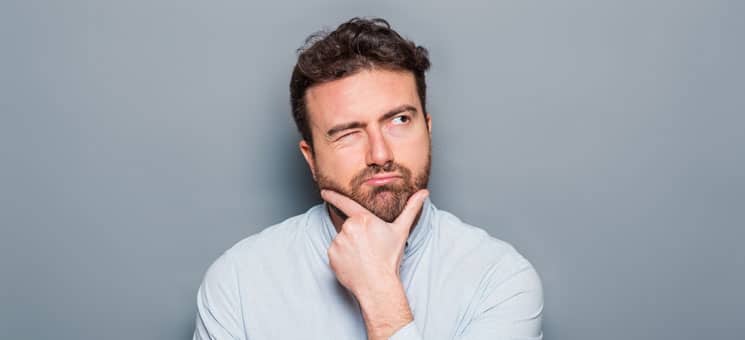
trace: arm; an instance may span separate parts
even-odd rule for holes
[[[226,252],[212,264],[208,270],[197,294],[197,308],[196,325],[192,340],[242,340],[244,332],[236,271]]]
[[[428,194],[427,190],[421,190],[410,197],[406,206],[394,222],[388,223],[382,220],[350,198],[335,192],[323,190],[321,194],[325,200],[344,212],[348,217],[344,222],[328,250],[329,263],[339,282],[353,294],[359,303],[369,340],[386,340],[399,329],[412,322],[413,318],[399,275],[399,270],[406,240],[413,224]]]
[[[413,316],[400,279],[397,277],[387,280],[381,279],[380,289],[374,293],[358,293],[357,297],[365,324],[369,340],[378,339],[389,339],[390,336],[409,324],[413,324]]]

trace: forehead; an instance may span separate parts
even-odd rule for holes
[[[317,127],[323,128],[342,121],[375,119],[389,110],[398,106],[407,104],[416,107],[421,113],[421,109],[413,73],[406,71],[377,70],[364,70],[350,76],[316,85],[308,89],[306,93],[306,105],[311,124]]]

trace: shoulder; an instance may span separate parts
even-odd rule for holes
[[[292,256],[284,251],[270,251],[279,247],[292,250],[292,245],[304,235],[308,217],[313,211],[313,207],[308,212],[284,220],[238,242],[220,255],[207,269],[197,294],[197,323],[194,339],[221,338],[240,339],[244,336],[243,307],[246,301],[250,301],[248,286],[252,289],[260,291],[264,287],[270,286],[266,278],[268,268],[284,267],[276,264],[284,260],[282,256]]]
[[[268,227],[259,232],[244,238],[226,250],[211,264],[205,276],[205,280],[213,279],[223,281],[231,276],[235,277],[237,272],[255,271],[267,266],[271,267],[273,263],[283,260],[282,255],[293,256],[289,253],[277,249],[284,249],[291,251],[298,248],[293,246],[302,240],[307,234],[308,221],[317,211],[319,206],[314,206],[304,213],[288,218],[283,221]]]
[[[258,255],[265,252],[269,252],[273,255],[277,255],[277,249],[281,247],[289,247],[299,241],[303,241],[307,234],[307,229],[312,222],[311,219],[318,219],[322,209],[322,205],[315,205],[302,214],[287,218],[283,221],[268,227],[259,232],[245,238],[239,241],[227,250],[225,253],[232,257],[240,260],[245,259],[247,255]]]
[[[484,229],[465,223],[452,214],[444,211],[437,211],[437,241],[441,258],[448,276],[456,276],[460,278],[457,282],[463,291],[470,292],[471,296],[468,300],[470,314],[479,315],[490,310],[499,313],[504,310],[509,310],[509,314],[533,320],[540,316],[543,306],[543,290],[540,277],[533,266],[512,244],[492,236]],[[498,305],[502,305],[502,309],[493,309]]]
[[[437,210],[435,224],[437,228],[439,247],[445,257],[453,259],[460,263],[469,265],[481,276],[486,275],[490,276],[496,273],[501,273],[506,276],[528,271],[535,273],[533,266],[512,244],[491,235],[484,229],[464,222],[456,216],[446,211]],[[538,280],[537,273],[534,278]]]
[[[464,337],[498,337],[509,334],[513,336],[521,335],[520,339],[542,339],[541,324],[543,308],[543,290],[540,278],[531,263],[509,243],[492,236],[486,230],[466,223],[448,212],[438,211],[437,218],[438,244],[446,253],[440,255],[448,265],[451,277],[457,275],[461,278],[456,281],[460,290],[465,292],[464,307],[464,319],[470,320],[467,328],[463,330]]]

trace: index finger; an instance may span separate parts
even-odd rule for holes
[[[360,205],[355,201],[348,197],[337,192],[332,190],[325,189],[321,191],[321,195],[324,200],[333,205],[339,209],[348,216],[369,214],[373,214],[365,208]]]
[[[424,189],[418,191],[413,195],[409,199],[404,209],[398,217],[394,222],[394,224],[410,227],[423,205],[425,200],[429,194],[428,190]]]

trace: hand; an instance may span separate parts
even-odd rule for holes
[[[322,190],[321,194],[324,200],[335,206],[348,216],[337,236],[333,240],[328,250],[329,262],[339,282],[354,294],[359,300],[366,296],[378,296],[385,295],[385,291],[390,289],[397,283],[400,287],[399,269],[406,241],[414,221],[428,195],[428,191],[424,188],[411,196],[402,212],[394,222],[390,223],[385,222],[350,198],[336,192],[328,190]]]
[[[369,340],[380,340],[387,339],[399,329],[414,319],[406,297],[404,289],[399,277],[399,269],[406,241],[414,221],[428,194],[428,190],[421,190],[410,197],[403,211],[393,223],[387,223],[351,199],[333,191],[323,190],[321,194],[324,200],[334,205],[348,216],[328,250],[330,265],[340,283],[350,291],[358,300]]]

